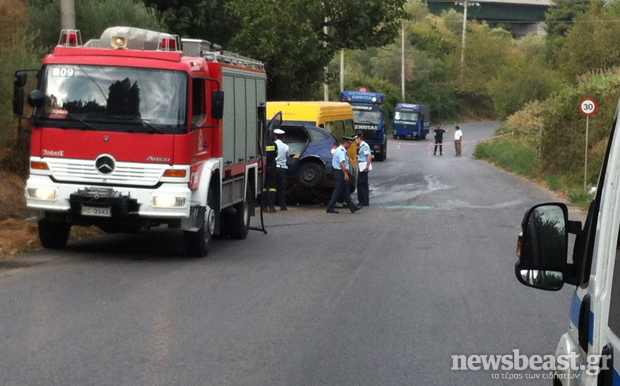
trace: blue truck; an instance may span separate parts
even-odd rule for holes
[[[373,153],[373,157],[378,161],[384,161],[387,157],[387,137],[385,121],[384,105],[384,94],[365,91],[343,91],[339,99],[343,102],[348,102],[353,108],[355,130],[362,130],[364,137],[364,141],[368,143]]]
[[[392,126],[393,139],[409,137],[415,139],[425,139],[429,133],[430,127],[430,109],[428,105],[413,104],[407,103],[398,103],[395,108]]]

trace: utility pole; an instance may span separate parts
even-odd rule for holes
[[[76,29],[75,18],[75,11],[74,0],[61,0],[60,4],[61,18],[61,29]]]
[[[402,102],[405,102],[405,25],[406,24],[402,23],[401,42],[401,92]]]
[[[465,54],[466,38],[467,20],[467,16],[468,4],[469,0],[464,0],[463,5],[464,9],[463,18],[462,39],[462,43],[461,62],[461,66],[464,62]]]
[[[344,91],[344,49],[342,49],[340,53],[340,92]]]
[[[329,101],[329,95],[328,74],[328,66],[325,66],[324,71],[324,101]],[[325,20],[325,24],[323,29],[324,35],[324,48],[327,48],[327,41],[328,29],[327,25],[328,19],[326,16]]]

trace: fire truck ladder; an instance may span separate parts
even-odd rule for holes
[[[224,63],[257,69],[264,69],[264,65],[262,62],[234,53],[228,51],[224,51],[222,47],[205,40],[197,39],[181,39],[183,52],[188,56],[201,57],[207,61]]]

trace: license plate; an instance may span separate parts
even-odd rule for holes
[[[111,207],[98,207],[86,206],[82,206],[81,214],[85,216],[111,217]]]

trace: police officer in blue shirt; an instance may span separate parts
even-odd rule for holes
[[[334,177],[336,180],[336,184],[326,211],[328,213],[339,213],[334,208],[336,203],[341,196],[349,206],[351,213],[354,213],[362,208],[352,201],[350,192],[348,182],[351,177],[349,174],[350,166],[350,162],[347,152],[355,138],[353,137],[342,137],[343,141],[341,145],[336,150],[333,156],[332,164],[334,169]]]
[[[358,201],[360,206],[369,206],[369,193],[368,172],[373,169],[371,165],[372,159],[372,152],[369,145],[363,140],[363,133],[360,129],[355,138],[355,142],[358,147],[358,163],[359,169],[358,174],[357,187]]]

